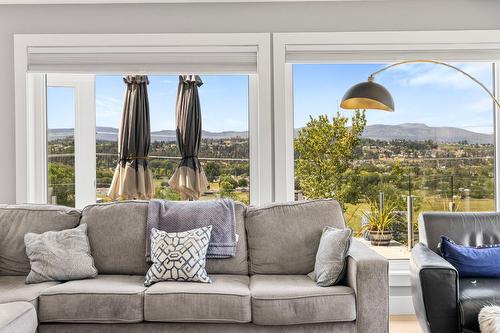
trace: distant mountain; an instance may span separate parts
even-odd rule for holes
[[[202,138],[215,139],[234,138],[238,137],[243,138],[248,138],[248,131],[228,131],[218,132],[202,131]],[[176,130],[163,130],[161,131],[152,132],[152,141],[176,141]]]
[[[462,141],[467,141],[468,143],[491,144],[495,141],[492,134],[479,133],[453,127],[433,127],[418,123],[406,123],[397,125],[371,125],[367,126],[362,136],[365,138],[383,140],[387,141],[397,139],[402,139],[412,141],[419,141],[430,140],[442,143],[454,143]],[[218,132],[202,131],[202,138],[217,139],[234,138],[238,137],[243,138],[248,138],[248,131],[230,131]],[[100,141],[116,141],[118,137],[118,129],[110,127],[97,127],[96,132],[96,139]],[[152,141],[175,141],[176,137],[175,130],[164,130],[160,131],[152,132]],[[64,138],[73,135],[74,129],[49,129],[48,134],[49,141]],[[299,129],[294,130],[295,138],[298,134]]]
[[[441,143],[454,143],[462,141],[467,141],[468,143],[487,144],[491,144],[494,142],[494,138],[493,134],[489,134],[479,133],[453,127],[432,127],[419,123],[404,123],[406,124],[392,125],[373,125],[367,126],[362,136],[366,138],[385,140],[402,139],[412,141],[419,141],[430,140]]]
[[[248,137],[248,131],[228,131],[218,132],[202,131],[202,137],[205,138],[214,139],[237,138],[237,137],[244,138]],[[117,141],[118,135],[118,129],[110,127],[96,127],[96,140],[101,141]],[[163,130],[152,132],[151,135],[152,141],[176,141],[176,134],[175,130]],[[60,129],[48,129],[48,140],[51,141],[68,137],[74,135],[74,130],[69,128],[64,128]]]

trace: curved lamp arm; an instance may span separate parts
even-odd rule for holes
[[[368,81],[373,82],[376,75],[384,71],[393,67],[405,64],[412,63],[430,63],[442,65],[453,69],[461,73],[469,78],[475,82],[486,91],[500,109],[500,103],[494,95],[485,85],[475,78],[469,74],[459,68],[447,63],[433,60],[406,60],[408,61],[403,61],[392,64],[372,73],[368,78]]]

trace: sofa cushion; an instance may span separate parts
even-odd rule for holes
[[[247,208],[244,204],[235,201],[235,213],[236,233],[239,236],[236,250],[236,254],[234,257],[226,259],[207,259],[206,269],[209,274],[225,274],[244,275],[248,275],[248,264],[247,243],[247,239],[245,227],[245,216]]]
[[[251,321],[250,293],[248,276],[228,275],[214,275],[210,276],[212,280],[211,284],[191,282],[159,282],[148,288],[145,293],[144,317],[146,321],[181,322],[222,322],[245,323]]]
[[[83,209],[82,214],[81,223],[86,223],[88,227],[87,232],[96,268],[100,274],[129,274],[144,275],[148,268],[145,258],[145,236],[147,212],[148,205],[146,201],[124,201],[119,202],[100,204],[95,204],[87,206]]]
[[[345,228],[342,210],[338,202],[334,200],[316,200],[312,201],[294,202],[282,204],[274,204],[262,207],[249,207],[247,211],[246,220],[250,265],[250,274],[307,274],[314,270],[315,260],[322,232],[325,226],[340,228]]]
[[[146,233],[146,224],[148,205],[148,201],[124,201],[110,203],[89,205],[83,208],[81,222],[88,224],[88,236],[96,268],[100,274],[131,274],[144,275],[150,266],[145,261]],[[236,222],[236,231],[239,235],[236,256],[230,259],[207,259],[207,273],[212,274],[235,274],[248,275],[247,246],[244,222],[246,206],[237,202],[235,206]]]
[[[352,321],[356,319],[356,306],[354,290],[349,287],[340,285],[328,287],[318,287],[315,282],[305,275],[255,275],[250,278],[250,290],[252,298],[252,316],[254,324],[265,325],[288,325],[327,322]]]
[[[48,288],[59,284],[59,282],[52,281],[29,285],[25,284],[26,276],[0,276],[0,303],[4,303],[22,301],[31,302],[34,306],[36,310],[38,306],[38,299],[40,292]]]
[[[80,218],[80,211],[76,209],[61,206],[41,205],[9,205],[0,207],[0,275],[22,275],[26,276],[30,271],[30,264],[25,252],[24,235],[29,232],[36,233],[43,233],[47,231],[58,231],[73,228],[78,226]]]
[[[39,299],[39,322],[75,322],[84,323],[88,322],[101,323],[116,323],[139,322],[143,320],[144,291],[143,276],[109,275],[100,275],[93,279],[70,281],[47,289],[42,292]]]
[[[462,324],[462,327],[469,330],[479,332],[479,327],[478,316],[481,309],[485,306],[495,305],[500,306],[500,279],[496,278],[461,278],[459,282],[459,307]]]
[[[30,303],[26,302],[12,302],[14,303],[0,304],[0,333],[35,333],[38,325],[37,316],[34,306]]]

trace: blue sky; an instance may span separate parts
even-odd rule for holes
[[[218,131],[229,130],[244,131],[248,129],[248,75],[221,75],[217,76],[211,75],[204,75],[202,79],[204,83],[199,89],[202,111],[203,129],[210,131]],[[150,107],[151,124],[152,132],[166,129],[175,129],[175,110],[178,76],[149,76],[148,94]],[[125,85],[121,76],[106,76],[98,75],[96,79],[96,125],[117,128],[120,122]],[[49,87],[47,100],[48,106],[48,128],[69,128],[74,127],[74,100],[72,88],[54,87]]]
[[[47,122],[48,128],[74,128],[75,118],[74,110],[75,104],[73,88],[65,87],[48,87],[47,92]]]
[[[395,67],[378,75],[375,80],[386,87],[391,93],[395,102],[395,112],[387,112],[376,110],[367,110],[367,124],[423,123],[431,126],[451,126],[484,133],[493,133],[493,107],[491,99],[478,85],[457,71],[443,66],[432,64],[408,64]],[[349,64],[313,65],[294,65],[294,127],[302,127],[308,120],[310,115],[316,116],[320,114],[332,115],[336,113],[343,95],[352,85],[366,80],[371,73],[383,67],[383,64]],[[477,78],[491,90],[492,84],[492,63],[461,63],[456,65]],[[342,114],[348,115],[352,112],[340,110]]]
[[[210,76],[206,75],[202,77],[204,83],[199,89],[202,112],[203,129],[210,131],[235,130],[242,131],[247,130],[248,126],[248,76]],[[148,94],[150,106],[152,132],[166,129],[175,129],[175,108],[178,83],[178,76],[149,76]],[[124,90],[124,84],[121,76],[98,76],[96,80],[96,126],[103,126],[118,127],[120,120]]]
[[[396,124],[412,122],[424,123],[431,126],[452,126],[485,133],[493,133],[493,121],[492,104],[488,95],[477,85],[461,74],[445,67],[431,64],[414,64],[396,67],[379,75],[376,81],[387,87],[392,94],[395,101],[396,112],[392,113],[372,110],[367,111],[368,124]],[[370,73],[382,67],[382,64],[351,64],[315,65],[294,65],[294,115],[295,127],[300,127],[305,125],[310,115],[327,114],[331,116],[338,110],[338,105],[345,91],[354,84],[365,80]],[[241,131],[248,129],[248,77],[244,75],[240,76],[213,76],[203,75],[204,84],[200,89],[200,97],[202,105],[203,129],[210,131],[236,130]],[[175,128],[175,99],[178,82],[178,76],[150,76],[150,83],[148,87],[151,115],[151,126],[153,131]],[[124,84],[121,76],[96,76],[96,121],[98,126],[119,127],[124,89]],[[48,128],[63,128],[74,127],[74,102],[72,88],[48,88]],[[491,89],[492,85],[491,63],[462,63],[456,65],[479,79]],[[344,115],[349,115],[351,111],[342,111]]]

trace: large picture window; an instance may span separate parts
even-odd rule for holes
[[[202,113],[202,139],[199,156],[209,182],[209,188],[200,199],[211,199],[219,197],[230,197],[243,202],[250,203],[248,115],[248,75],[202,75],[203,85],[199,88]],[[180,154],[176,143],[175,116],[176,96],[179,76],[150,75],[148,89],[151,123],[151,138],[150,167],[153,173],[155,188],[154,197],[172,200],[180,200],[179,194],[169,187],[168,182],[180,160]],[[96,80],[96,177],[97,181],[96,190],[98,202],[110,200],[106,195],[117,163],[118,145],[118,128],[122,110],[124,86],[122,76],[111,76],[97,75]]]
[[[175,110],[178,75],[197,73],[205,83],[199,89],[203,130],[198,157],[209,178],[209,189],[202,193],[201,198],[230,197],[246,203],[258,204],[272,202],[273,194],[270,34],[174,34],[114,35],[16,35],[15,49],[16,55],[16,202],[55,203],[83,207],[87,204],[109,200],[106,194],[117,159],[117,130],[120,124],[124,90],[123,74],[147,74],[150,79],[149,92],[152,138],[149,163],[152,167],[155,189],[154,198],[179,199],[167,185],[173,169],[180,161],[175,135]],[[73,101],[63,103],[57,91],[64,88],[74,89]],[[62,104],[74,104],[72,109]],[[60,178],[54,171],[62,171]],[[74,145],[70,136],[72,127]]]
[[[249,78],[245,75],[204,75],[200,94],[203,130],[199,156],[209,182],[209,189],[202,195],[201,200],[228,197],[246,203],[250,203],[250,184],[248,114],[248,104]],[[51,82],[60,81],[61,75],[48,74],[47,99],[47,169],[48,203],[76,206],[75,197],[83,195],[75,189],[75,118],[76,109],[75,88],[70,86],[50,86]],[[168,181],[174,172],[181,158],[176,140],[175,110],[178,76],[151,75],[148,88],[151,125],[151,147],[149,164],[152,171],[155,188],[154,197],[172,200],[180,200],[180,195],[168,186]],[[95,181],[87,180],[95,185],[95,200],[99,202],[111,200],[107,195],[118,159],[118,132],[123,106],[124,84],[122,75],[95,75]],[[80,139],[90,144],[93,138],[87,137],[88,133],[79,133]],[[64,79],[73,78],[74,82],[78,82],[79,75],[64,74]]]
[[[295,198],[336,197],[342,203],[347,223],[360,235],[370,209],[370,203],[383,201],[386,206],[394,205],[401,218],[392,227],[395,241],[405,245],[408,239],[407,224],[408,196],[413,196],[414,224],[416,229],[416,218],[421,211],[495,211],[494,192],[494,108],[492,100],[475,83],[456,71],[431,64],[409,64],[384,73],[377,77],[377,81],[391,90],[396,104],[396,112],[372,110],[341,110],[339,105],[344,93],[354,84],[364,81],[368,74],[382,68],[385,64],[294,64],[293,70]],[[477,78],[491,90],[493,86],[493,65],[484,61],[453,64]]]
[[[62,161],[62,152],[48,149],[49,132],[47,125],[52,128],[51,114],[59,114],[47,101],[53,93],[45,88],[74,88],[74,194],[74,203],[78,208],[92,202],[105,200],[104,193],[109,180],[108,153],[114,154],[113,145],[102,138],[114,131],[116,125],[105,123],[106,113],[97,112],[117,101],[95,98],[94,94],[100,94],[101,79],[119,77],[125,73],[141,73],[156,77],[167,77],[177,73],[196,73],[208,77],[244,78],[247,85],[247,115],[238,120],[247,119],[247,143],[237,141],[224,151],[215,149],[215,144],[202,145],[200,156],[203,164],[217,176],[220,167],[213,165],[215,157],[220,159],[231,178],[212,186],[206,197],[221,193],[209,193],[224,183],[239,196],[249,189],[251,203],[256,204],[310,197],[295,176],[295,162],[300,156],[293,148],[298,132],[293,130],[306,126],[308,115],[327,114],[330,119],[334,116],[343,91],[331,86],[345,82],[364,81],[373,67],[409,58],[434,59],[452,62],[469,60],[462,65],[491,89],[499,90],[488,73],[491,64],[500,59],[499,37],[496,32],[470,32],[464,33],[442,32],[303,33],[243,34],[59,35],[15,35],[16,111],[16,202],[61,202],[59,186],[68,182],[56,182],[48,178],[49,163]],[[466,139],[468,148],[454,142],[442,142],[431,133],[431,147],[413,147],[384,145],[378,142],[371,146],[366,145],[366,139],[384,141],[380,138],[362,137],[363,144],[354,150],[352,163],[356,168],[363,161],[388,159],[395,154],[401,159],[425,160],[428,169],[442,170],[444,178],[439,180],[431,173],[412,170],[414,177],[401,180],[401,190],[407,184],[407,193],[417,196],[426,191],[435,206],[456,210],[472,210],[479,205],[489,210],[498,197],[492,198],[493,188],[500,188],[493,178],[500,170],[492,156],[498,156],[499,147]],[[491,137],[492,128],[498,128],[499,117],[487,119],[477,108],[481,102],[466,95],[469,91],[481,94],[479,88],[444,87],[447,79],[429,72],[415,80],[414,71],[420,70],[418,66],[400,67],[377,78],[384,82],[396,78],[409,89],[396,96],[398,110],[389,122],[366,113],[367,127],[379,124],[395,126],[406,123],[424,124],[430,128],[447,126]],[[404,115],[421,113],[427,99],[427,92],[446,95],[456,91],[460,107],[470,107],[468,119],[446,107],[446,123],[433,122],[428,119],[399,119]],[[430,80],[428,74],[441,86],[424,90],[414,105],[404,105],[415,87]],[[51,75],[75,75],[88,76],[84,85],[49,82]],[[457,160],[466,158],[473,164],[467,175],[446,173]],[[165,184],[168,167],[155,175],[161,197],[170,197]],[[298,81],[301,70],[329,65],[333,67],[320,69],[305,82]],[[179,156],[169,152],[151,161],[157,165],[171,163]],[[317,87],[319,93],[301,97],[307,85]],[[233,119],[225,114],[222,118],[204,117],[203,122]],[[338,73],[331,69],[342,64],[351,70]],[[245,157],[240,153],[248,149],[248,168],[243,167]],[[117,86],[117,100],[121,100],[121,81]],[[208,131],[235,131],[232,127],[221,128]],[[482,73],[474,72],[477,64],[484,67]],[[330,99],[329,107],[320,101],[323,97]],[[473,159],[484,159],[481,169]],[[367,196],[372,197],[382,191],[372,190]],[[387,183],[378,176],[377,184]],[[200,94],[210,90],[204,85]],[[225,89],[238,87],[230,83]],[[154,130],[164,131],[164,125]],[[421,109],[414,110],[419,102]],[[217,101],[224,104],[226,98]],[[234,149],[239,153],[228,153]]]

